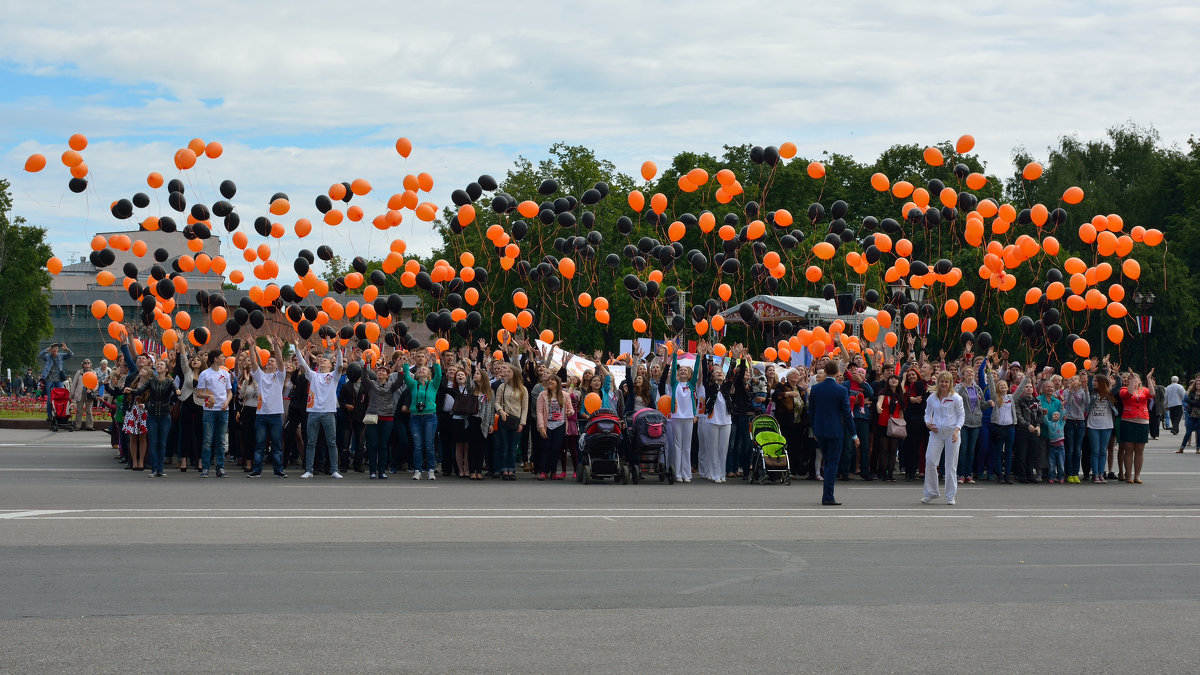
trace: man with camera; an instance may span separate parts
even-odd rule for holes
[[[47,348],[40,352],[38,356],[43,365],[42,376],[46,383],[46,409],[47,421],[52,421],[54,417],[50,394],[54,389],[61,388],[66,377],[65,372],[65,361],[73,357],[71,350],[63,343],[53,343]]]

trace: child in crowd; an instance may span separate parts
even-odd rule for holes
[[[1056,483],[1065,484],[1065,420],[1059,412],[1054,411],[1046,421],[1049,440],[1049,460],[1048,483],[1052,484]]]

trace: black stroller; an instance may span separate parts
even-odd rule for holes
[[[595,480],[612,478],[617,482],[628,484],[630,478],[630,470],[623,460],[624,440],[620,420],[612,409],[600,408],[589,419],[580,440],[580,456],[583,467],[576,475],[577,482],[588,484]]]
[[[633,414],[627,429],[629,436],[627,461],[630,467],[632,483],[637,484],[645,474],[656,474],[661,482],[666,480],[671,484],[675,483],[674,468],[668,465],[666,449],[666,418],[661,412],[653,408],[642,408]]]

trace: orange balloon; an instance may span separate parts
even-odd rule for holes
[[[1074,352],[1081,357],[1086,358],[1091,354],[1090,344],[1085,340],[1081,338],[1075,340],[1072,347]],[[1119,343],[1119,339],[1113,342]]]
[[[978,321],[973,317],[965,317],[961,323],[961,332],[974,332],[978,327]]]
[[[876,172],[872,175],[870,181],[873,188],[880,192],[886,192],[890,186],[890,182],[888,178],[885,174]]]
[[[645,200],[644,196],[640,191],[634,190],[629,193],[628,198],[628,204],[633,211],[641,212],[645,205]]]
[[[944,157],[941,151],[935,147],[927,147],[923,153],[923,158],[925,162],[931,166],[941,166],[944,162]]]
[[[24,167],[27,172],[35,173],[40,171],[45,168],[47,161],[44,155],[38,154],[34,154],[28,157]]]
[[[197,160],[197,154],[191,149],[185,148],[177,151],[174,158],[174,162],[178,170],[186,170],[192,168],[195,164]]]
[[[1011,325],[1016,322],[1019,317],[1019,312],[1014,308],[1007,308],[1003,314],[1003,320],[1006,325]]]
[[[640,172],[645,181],[653,180],[653,179],[657,174],[657,167],[653,161],[646,161],[642,164]]]
[[[595,314],[596,320],[603,325],[607,325],[610,321],[610,317],[608,311],[604,310],[597,310]]]
[[[807,167],[807,174],[814,179],[822,179],[826,174],[825,166],[821,162],[812,161]]]
[[[1041,164],[1037,162],[1031,162],[1025,166],[1022,172],[1022,176],[1025,180],[1029,180],[1031,181],[1040,178],[1043,172],[1043,168]]]
[[[723,316],[719,314],[716,315],[711,318],[711,326],[714,331],[721,331],[725,326],[726,322]]]
[[[597,392],[591,392],[586,395],[584,399],[584,408],[588,414],[592,414],[602,406],[602,398]]]
[[[661,215],[665,210],[667,206],[667,199],[665,195],[661,193],[655,193],[651,199],[651,208],[654,213]]]
[[[632,327],[635,332],[642,333],[646,331],[647,327],[647,323],[643,319],[639,318],[635,318],[632,323]]]
[[[911,241],[906,238],[903,238],[896,242],[895,249],[898,256],[905,258],[909,257],[912,253],[913,249],[913,245]]]
[[[515,315],[511,313],[505,313],[501,319],[502,326],[511,333],[518,331],[518,321]]]
[[[1066,362],[1060,367],[1060,371],[1063,377],[1068,379],[1074,377],[1077,373],[1077,368],[1075,364],[1071,362]]]
[[[609,301],[605,297],[601,296],[596,298],[593,302],[594,306],[597,310],[605,310],[609,309]]]
[[[1108,327],[1106,331],[1108,339],[1115,344],[1120,345],[1124,338],[1124,331],[1121,326],[1114,324]],[[1079,340],[1075,343],[1077,344],[1083,340]]]
[[[973,136],[969,134],[963,134],[957,141],[955,147],[955,151],[960,154],[964,154],[969,152],[975,147],[975,140]]]
[[[585,292],[579,294],[578,299],[578,303],[581,307],[588,308],[592,303],[592,296]]]
[[[987,184],[987,178],[983,174],[977,173],[970,173],[966,179],[966,184],[969,189],[976,190],[982,189]],[[984,200],[990,203],[995,203],[988,200]]]
[[[1125,277],[1134,280],[1139,280],[1141,271],[1140,264],[1134,259],[1130,258],[1125,260],[1122,264],[1122,272]]]
[[[1066,190],[1063,195],[1062,200],[1068,204],[1075,205],[1080,203],[1084,197],[1084,193],[1081,188],[1072,186]]]
[[[403,157],[408,158],[413,148],[412,143],[407,137],[402,137],[396,140],[395,146],[397,153]]]
[[[813,253],[819,258],[823,260],[829,260],[835,255],[836,251],[833,246],[828,242],[822,241],[813,246]]]

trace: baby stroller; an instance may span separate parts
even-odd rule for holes
[[[630,466],[631,479],[634,484],[638,484],[644,473],[657,474],[660,481],[667,481],[671,484],[675,483],[674,470],[667,464],[666,445],[666,419],[661,412],[653,408],[644,408],[635,412],[628,427],[629,437],[629,449],[627,461]]]
[[[782,436],[777,420],[769,415],[758,415],[751,421],[750,432],[752,439],[751,461],[750,472],[745,476],[747,480],[764,484],[769,480],[777,480],[788,486],[791,481],[791,472],[788,456],[786,439]]]
[[[582,470],[576,473],[577,482],[589,484],[594,480],[612,478],[621,483],[628,483],[630,476],[629,468],[624,462],[622,455],[624,444],[620,420],[612,409],[600,408],[589,419],[580,440]]]
[[[65,387],[59,387],[51,391],[50,398],[53,415],[50,426],[51,431],[56,432],[63,428],[69,431],[74,430],[70,417],[70,393]]]

